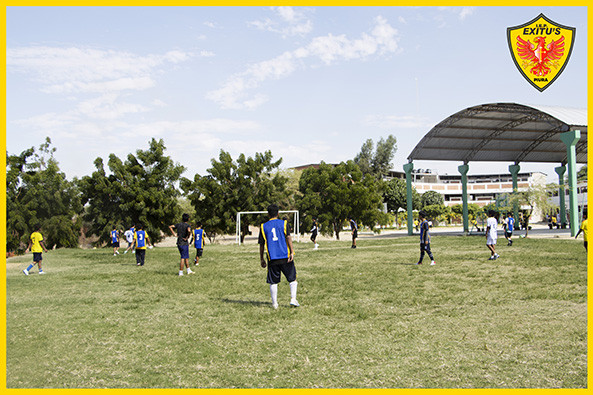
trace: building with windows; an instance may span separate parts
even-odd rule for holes
[[[428,191],[435,191],[443,195],[446,207],[462,203],[462,182],[461,175],[439,175],[436,171],[427,169],[412,170],[412,186],[418,193],[422,194]],[[473,203],[480,206],[484,206],[490,203],[495,203],[500,197],[513,193],[512,176],[509,174],[484,174],[482,175],[467,175],[468,201],[469,204]],[[547,175],[541,172],[517,173],[518,190],[523,191],[534,185],[542,185],[546,184]],[[396,178],[405,179],[406,176],[405,172],[391,171],[386,179]]]

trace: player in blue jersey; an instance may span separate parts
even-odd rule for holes
[[[425,254],[427,252],[431,260],[430,265],[436,265],[435,260],[430,248],[430,238],[429,231],[430,225],[426,218],[426,213],[422,210],[418,213],[420,222],[419,226],[420,232],[420,258],[417,264],[421,265]]]
[[[194,263],[196,266],[199,265],[199,260],[202,256],[205,242],[204,239],[204,231],[203,233],[202,225],[200,221],[198,221],[195,228],[192,232],[192,238],[194,246],[196,249],[196,256],[194,260]]]
[[[352,244],[351,248],[357,248],[356,245],[356,240],[358,236],[358,227],[356,223],[353,218],[349,216],[348,219],[350,224],[352,237]]]
[[[512,212],[509,212],[506,219],[505,220],[504,225],[505,233],[505,237],[508,241],[508,246],[512,246],[512,235],[513,233],[515,220],[514,220]]]
[[[136,229],[134,235],[134,241],[136,258],[137,266],[144,266],[145,260],[145,255],[146,249],[150,244],[150,240],[148,234],[143,230],[143,226],[141,223],[136,226]]]
[[[119,243],[120,237],[120,232],[116,229],[115,225],[113,229],[110,233],[113,249],[113,254],[114,256],[119,255],[120,241]]]
[[[278,288],[278,284],[281,279],[281,273],[283,273],[290,285],[290,305],[297,308],[299,304],[296,298],[297,292],[296,269],[294,263],[294,251],[290,234],[290,228],[286,220],[279,219],[278,215],[279,209],[277,205],[273,204],[268,207],[269,220],[260,226],[260,232],[258,242],[260,246],[260,263],[262,268],[268,268],[267,277],[267,283],[269,284],[272,303],[274,309],[278,308],[277,296]],[[264,252],[267,258],[267,264],[264,256]]]

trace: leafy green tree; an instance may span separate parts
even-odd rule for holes
[[[241,211],[265,211],[268,205],[274,203],[287,207],[290,202],[286,189],[287,177],[277,170],[283,159],[274,162],[272,152],[258,153],[252,158],[241,154],[235,162],[229,153],[221,149],[218,160],[211,159],[212,167],[207,170],[209,174],[202,176],[196,174],[193,181],[186,178],[181,179],[181,187],[195,209],[197,218],[201,221],[210,240],[214,240],[217,235],[235,233],[236,219],[237,213]],[[247,235],[249,225],[262,222],[265,216],[253,217],[246,217],[241,219],[241,240]]]
[[[421,195],[421,202],[422,208],[432,205],[444,205],[444,197],[440,193],[431,190],[426,192]]]
[[[57,148],[51,146],[51,141],[49,136],[44,143],[40,145],[38,149],[32,148],[24,151],[19,155],[7,155],[6,196],[7,211],[6,230],[8,251],[16,251],[23,250],[28,243],[29,234],[33,231],[36,224],[40,224],[45,238],[45,243],[48,248],[61,247],[77,247],[80,233],[81,223],[79,216],[82,210],[82,206],[78,190],[75,183],[67,180],[65,174],[60,171],[59,166],[53,155]]]
[[[119,228],[129,227],[141,222],[153,243],[157,243],[169,232],[168,226],[180,217],[179,192],[176,187],[184,168],[165,155],[166,148],[162,139],[157,141],[154,137],[150,142],[148,150],[137,150],[135,155],[129,153],[125,162],[111,153],[108,162],[109,174],[105,170],[102,158],[97,158],[94,163],[96,168],[92,175],[83,177],[79,183],[86,209],[84,219],[90,223],[87,235],[96,234],[101,242],[109,242],[109,233],[115,226]]]
[[[525,190],[509,195],[509,206],[512,207],[516,204],[520,207],[529,207],[524,211],[524,216],[526,232],[525,237],[528,237],[530,219],[536,210],[542,213],[548,212],[556,210],[557,206],[553,204],[549,198],[554,192],[558,191],[559,186],[556,184],[535,184],[530,186]]]
[[[387,203],[387,210],[390,212],[394,212],[396,216],[396,221],[398,221],[399,213],[399,209],[407,209],[407,190],[406,181],[403,179],[393,178],[386,182],[383,191],[383,198],[385,203]],[[414,187],[412,190],[412,205],[413,209],[419,209],[421,206],[421,196]]]
[[[364,175],[357,164],[353,160],[334,166],[322,162],[318,168],[309,168],[304,170],[301,176],[299,184],[299,190],[302,194],[298,204],[299,210],[307,215],[305,217],[308,221],[315,216],[318,220],[322,234],[335,235],[339,240],[339,234],[348,216],[352,216],[359,224],[368,226],[372,228],[379,222],[385,222],[381,210],[382,197],[379,191],[379,182],[371,175]],[[304,220],[303,227],[312,225]]]
[[[587,165],[583,165],[579,170],[577,173],[577,181],[586,181],[587,179]]]
[[[373,153],[374,144],[372,139],[367,139],[362,145],[360,153],[354,158],[354,162],[357,164],[364,175],[370,174],[375,176],[376,178],[381,179],[386,175],[392,167],[391,162],[393,159],[397,150],[397,140],[393,135],[389,135],[387,139],[381,138],[377,144],[376,151]]]
[[[432,205],[428,205],[424,206],[422,210],[426,212],[428,218],[437,223],[447,219],[447,217],[451,211],[449,207],[447,207],[442,204],[434,204]]]

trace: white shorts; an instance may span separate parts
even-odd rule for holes
[[[492,237],[491,235],[487,235],[487,245],[495,245],[497,241],[497,237]]]

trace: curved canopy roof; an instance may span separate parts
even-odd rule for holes
[[[448,160],[468,162],[475,161],[532,162],[546,162],[567,163],[567,148],[560,138],[561,133],[572,130],[580,130],[581,137],[576,146],[576,162],[587,163],[587,109],[579,109],[556,107],[529,106],[513,103],[491,103],[468,108],[446,118],[430,130],[417,145],[408,157],[409,160]]]

